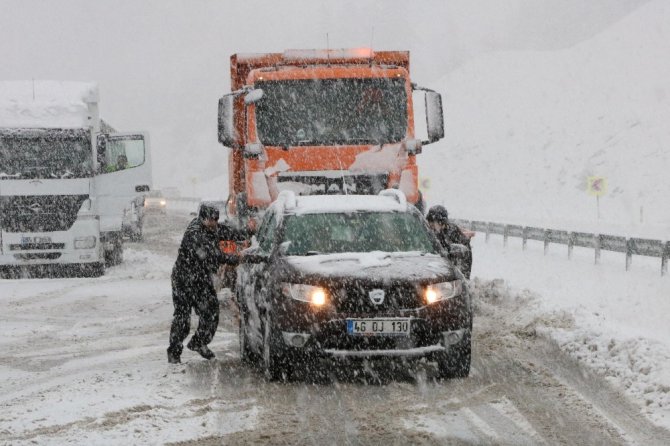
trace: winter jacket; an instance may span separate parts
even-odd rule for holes
[[[203,287],[213,289],[211,276],[218,271],[219,266],[226,263],[231,264],[237,263],[237,256],[223,254],[218,247],[219,237],[218,232],[207,229],[199,218],[195,218],[188,226],[184,234],[173,270],[173,279],[178,283],[187,287],[194,287],[194,291]]]

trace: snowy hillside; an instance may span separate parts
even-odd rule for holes
[[[597,36],[568,49],[552,52],[516,52],[498,53],[477,59],[433,84],[442,92],[445,111],[446,138],[439,143],[427,147],[419,160],[422,176],[431,179],[426,195],[432,203],[443,202],[457,216],[533,224],[595,224],[597,217],[596,199],[586,193],[588,176],[605,176],[608,182],[608,193],[600,199],[601,224],[613,223],[623,225],[633,232],[661,237],[670,230],[670,208],[667,204],[670,187],[670,63],[670,3],[661,0],[651,2]]]

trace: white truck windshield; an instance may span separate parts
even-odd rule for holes
[[[16,131],[0,133],[0,180],[13,179],[59,179],[88,177],[92,175],[92,153],[89,132],[81,131]]]

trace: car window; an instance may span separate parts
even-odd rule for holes
[[[258,232],[257,241],[258,241],[260,250],[267,253],[271,251],[273,241],[276,228],[276,218],[274,212],[268,212],[264,217]]]
[[[283,241],[290,241],[286,251],[286,255],[302,255],[353,252],[369,252],[373,251],[400,252],[417,251],[436,254],[436,248],[428,230],[419,216],[410,213],[394,212],[357,212],[355,213],[338,213],[310,214],[286,216]]]

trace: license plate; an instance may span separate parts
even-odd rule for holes
[[[347,333],[351,335],[370,336],[407,336],[410,332],[410,318],[375,318],[373,319],[347,319]]]
[[[27,236],[22,236],[21,239],[21,244],[23,245],[34,244],[40,244],[51,243],[51,237],[47,236],[37,236],[33,237]]]

